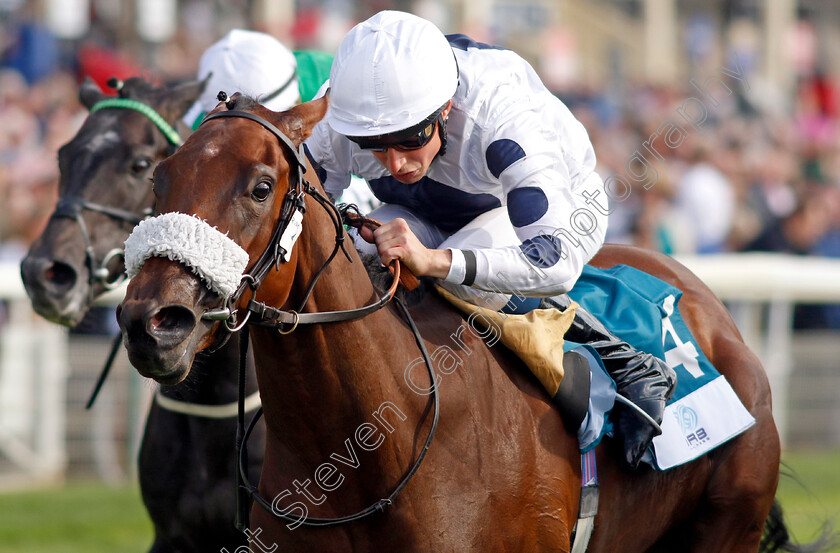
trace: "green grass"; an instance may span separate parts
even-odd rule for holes
[[[136,486],[112,488],[96,483],[81,484],[75,483],[60,488],[16,493],[0,494],[0,553],[145,553],[151,544],[153,533]],[[826,520],[835,519],[840,529],[840,451],[834,452],[789,452],[784,455],[784,460],[800,481],[784,476],[780,483],[778,495],[784,509],[786,520],[796,539],[803,542],[813,540]],[[609,505],[602,505],[602,512],[608,512]]]
[[[782,475],[777,495],[783,507],[787,524],[794,538],[801,543],[816,539],[824,523],[833,523],[835,529],[840,530],[840,452],[788,452],[783,455],[783,463],[787,465],[781,471],[792,473],[793,477]],[[840,547],[831,551],[840,552]]]
[[[152,544],[153,530],[142,503],[137,487],[107,487],[97,483],[85,484],[72,484],[60,488],[16,493],[0,494],[0,553],[145,553]]]

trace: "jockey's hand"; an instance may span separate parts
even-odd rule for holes
[[[372,231],[367,227],[361,227],[360,232],[361,237],[368,242],[376,244],[382,265],[388,266],[394,259],[398,259],[417,276],[429,276],[439,278],[445,278],[449,271],[451,263],[451,252],[447,250],[430,249],[425,247],[411,230],[405,220],[401,218],[396,218]]]

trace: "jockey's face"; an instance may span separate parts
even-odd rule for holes
[[[406,184],[412,184],[418,181],[425,175],[440,149],[441,141],[436,128],[434,134],[427,144],[417,150],[402,150],[395,148],[388,148],[384,151],[371,151],[377,160],[399,181]]]
[[[397,148],[388,148],[383,151],[370,150],[376,158],[398,181],[407,184],[412,184],[417,182],[425,176],[441,147],[441,140],[437,122],[433,131],[431,139],[422,148],[411,150],[404,150]],[[452,106],[451,101],[440,115],[445,119],[450,111]]]

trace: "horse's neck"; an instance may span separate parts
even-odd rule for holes
[[[360,319],[350,322],[302,325],[289,335],[281,336],[276,331],[259,328],[252,329],[260,389],[269,427],[278,424],[273,433],[295,450],[303,464],[321,462],[339,447],[346,436],[352,438],[359,424],[374,422],[372,415],[384,402],[391,402],[404,410],[422,411],[426,398],[407,398],[411,393],[402,381],[404,369],[419,353],[412,334],[388,307]],[[354,250],[352,264],[340,252],[316,284],[303,312],[323,312],[358,308],[377,300],[377,294],[358,255]],[[318,239],[305,231],[297,246],[299,259],[293,287],[287,306],[296,309],[307,287],[331,252],[334,244],[329,222],[320,221],[317,225],[304,225],[305,229],[330,228]]]

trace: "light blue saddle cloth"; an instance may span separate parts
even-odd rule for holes
[[[629,266],[619,265],[606,270],[587,266],[569,296],[604,323],[613,333],[638,349],[655,355],[676,371],[678,380],[674,394],[666,409],[662,424],[663,434],[654,439],[653,450],[644,459],[655,467],[664,470],[690,461],[733,438],[754,424],[755,420],[742,404],[724,376],[717,371],[700,349],[679,313],[678,302],[683,292],[663,281]],[[590,411],[579,432],[581,452],[596,446],[610,427],[606,412],[612,403],[596,396],[590,403]],[[603,365],[588,355],[593,373],[593,394],[610,392],[603,384]],[[580,345],[570,343],[567,347],[571,349]]]

